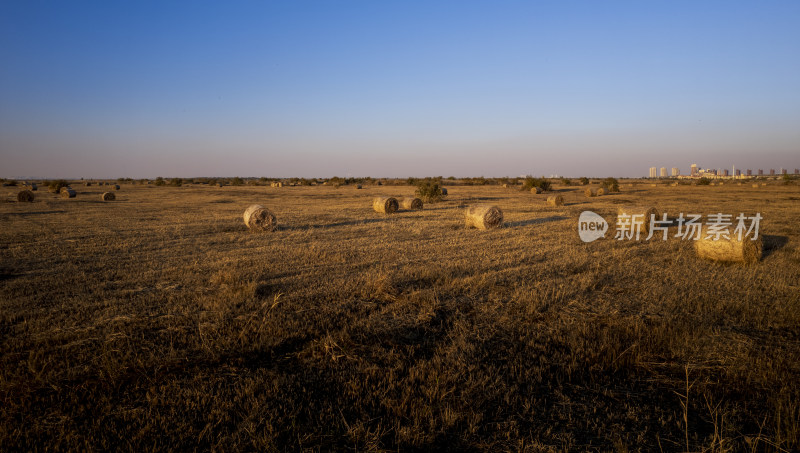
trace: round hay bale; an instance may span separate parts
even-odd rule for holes
[[[401,200],[401,205],[403,209],[410,210],[419,210],[423,209],[423,201],[419,198],[412,197],[408,197]]]
[[[23,190],[17,193],[17,201],[20,202],[33,202],[34,200],[34,195],[32,191],[28,190]]]
[[[758,184],[752,184],[752,187],[754,188],[758,188],[761,186]]]
[[[504,188],[508,188],[508,184],[502,184],[503,189]]]
[[[618,218],[622,215],[630,216],[629,220],[632,229],[638,224],[640,233],[645,235],[649,234],[651,215],[655,216],[655,220],[661,220],[659,216],[658,210],[654,207],[631,205],[633,206],[622,206],[618,208]]]
[[[673,187],[677,187],[679,184],[676,182],[675,182],[670,185]]]
[[[597,196],[601,196],[605,194],[606,193],[606,189],[601,187],[597,189]]]
[[[101,197],[102,201],[114,201],[115,199],[115,194],[111,192],[104,192]]]
[[[356,187],[356,189],[362,189],[362,185],[361,184],[357,184]]]
[[[255,204],[248,207],[243,214],[244,223],[252,230],[269,231],[274,231],[277,227],[277,220],[275,215],[269,210],[261,205]]]
[[[61,197],[64,198],[75,198],[77,194],[77,192],[71,188],[65,187],[61,189]]]
[[[657,187],[657,184],[652,184],[649,186],[653,187]]]
[[[394,198],[390,197],[378,197],[373,200],[373,208],[376,212],[388,214],[391,214],[395,212],[399,209],[399,205],[398,201]]]
[[[562,195],[555,195],[547,198],[547,203],[551,205],[552,206],[562,206],[564,203],[564,199]]]
[[[595,190],[591,188],[586,188],[588,189],[585,189],[584,193],[586,197],[595,197],[597,194]]]
[[[442,187],[440,190],[441,190],[441,195],[448,195],[448,191],[447,189]]]
[[[532,187],[530,191],[533,194],[540,194],[542,193],[542,189],[539,187]]]
[[[116,184],[113,186],[114,190],[120,190],[120,186]]]
[[[466,227],[474,227],[483,230],[502,227],[503,221],[503,213],[498,207],[491,205],[476,205],[466,209],[465,214]]]
[[[755,241],[748,237],[744,237],[740,240],[736,234],[729,234],[730,238],[718,237],[720,238],[714,241],[713,237],[706,239],[708,229],[704,228],[699,239],[694,242],[696,254],[699,258],[721,262],[751,264],[761,260],[763,249],[763,242],[760,235]]]

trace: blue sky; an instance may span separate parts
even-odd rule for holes
[[[800,168],[800,2],[675,1],[451,2],[330,1],[256,2],[44,2],[7,0],[0,7],[0,176],[84,177],[225,176],[515,176],[521,174],[582,176],[646,176],[649,166],[687,167]]]

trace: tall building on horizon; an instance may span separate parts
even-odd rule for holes
[[[690,171],[690,175],[694,177],[694,176],[698,176],[699,173],[697,164],[692,164],[691,167]]]
[[[747,176],[752,176],[752,171],[751,169],[747,169]]]
[[[657,176],[657,168],[655,167],[650,167],[649,172],[649,177],[652,178],[656,178]]]
[[[775,174],[775,169],[770,169],[770,173],[768,173],[772,176],[776,175]]]
[[[665,178],[668,176],[666,167],[661,167],[660,170],[660,177]]]
[[[676,176],[680,176],[680,171],[678,167],[672,167],[671,172],[671,176],[676,177]]]
[[[763,175],[763,169],[759,169],[758,171],[758,175],[761,176]]]

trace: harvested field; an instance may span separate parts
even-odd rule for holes
[[[640,183],[636,189],[587,200],[582,186],[555,186],[565,205],[555,207],[526,191],[452,184],[452,195],[419,211],[400,211],[390,216],[374,212],[371,193],[325,186],[288,188],[127,185],[112,204],[100,201],[105,188],[81,186],[74,200],[40,190],[33,203],[16,203],[17,187],[5,188],[0,235],[0,444],[3,450],[105,450],[116,444],[126,449],[271,450],[585,450],[684,451],[759,451],[800,449],[800,248],[800,188],[792,186],[657,189]],[[697,257],[692,242],[680,239],[637,241],[612,239],[618,206],[651,205],[675,219],[680,213],[762,213],[763,258],[749,265],[722,264]],[[487,202],[503,210],[505,226],[485,232],[464,227],[464,207]],[[251,234],[241,213],[254,203],[266,206],[280,215],[280,227],[269,234]],[[585,244],[578,237],[577,217],[589,209],[609,221],[608,238]]]

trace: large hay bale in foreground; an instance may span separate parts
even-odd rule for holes
[[[17,201],[20,202],[33,202],[34,200],[34,195],[32,191],[28,190],[23,190],[17,193]]]
[[[498,207],[491,205],[476,205],[466,209],[465,214],[466,227],[473,227],[484,230],[494,228],[499,228],[503,223],[503,213]]]
[[[399,203],[395,198],[391,197],[378,197],[373,200],[373,208],[376,212],[388,214],[391,214],[395,212],[399,209]]]
[[[597,189],[597,196],[600,196],[605,195],[606,191],[606,189],[601,187]]]
[[[585,189],[584,193],[586,197],[595,197],[597,194],[595,190],[591,188],[586,188],[588,189]]]
[[[562,206],[564,203],[564,199],[562,195],[555,195],[547,198],[547,203],[551,205],[552,206]]]
[[[111,192],[104,192],[101,197],[102,201],[114,201],[115,199],[115,194]]]
[[[531,193],[536,194],[540,194],[542,193],[542,189],[539,187],[532,187],[530,190]]]
[[[420,198],[412,197],[406,197],[401,200],[401,208],[408,210],[419,210],[423,209],[424,204]]]
[[[631,225],[632,232],[638,223],[640,232],[645,235],[649,234],[650,228],[651,215],[654,216],[655,220],[661,220],[658,211],[655,207],[632,205],[630,206],[623,206],[618,208],[618,224],[619,222],[619,216],[624,215],[630,216],[628,221]]]
[[[704,227],[700,238],[694,242],[696,254],[699,258],[722,262],[751,264],[760,260],[763,252],[763,242],[760,235],[755,241],[748,237],[744,237],[740,240],[736,234],[729,233],[729,238],[720,237],[715,241],[713,236],[707,239],[707,229]]]
[[[77,194],[77,192],[71,188],[67,187],[65,187],[61,189],[61,197],[64,198],[75,198]]]
[[[275,215],[268,209],[261,205],[255,204],[248,207],[243,214],[244,223],[252,230],[269,231],[274,231],[277,227],[277,220]]]

